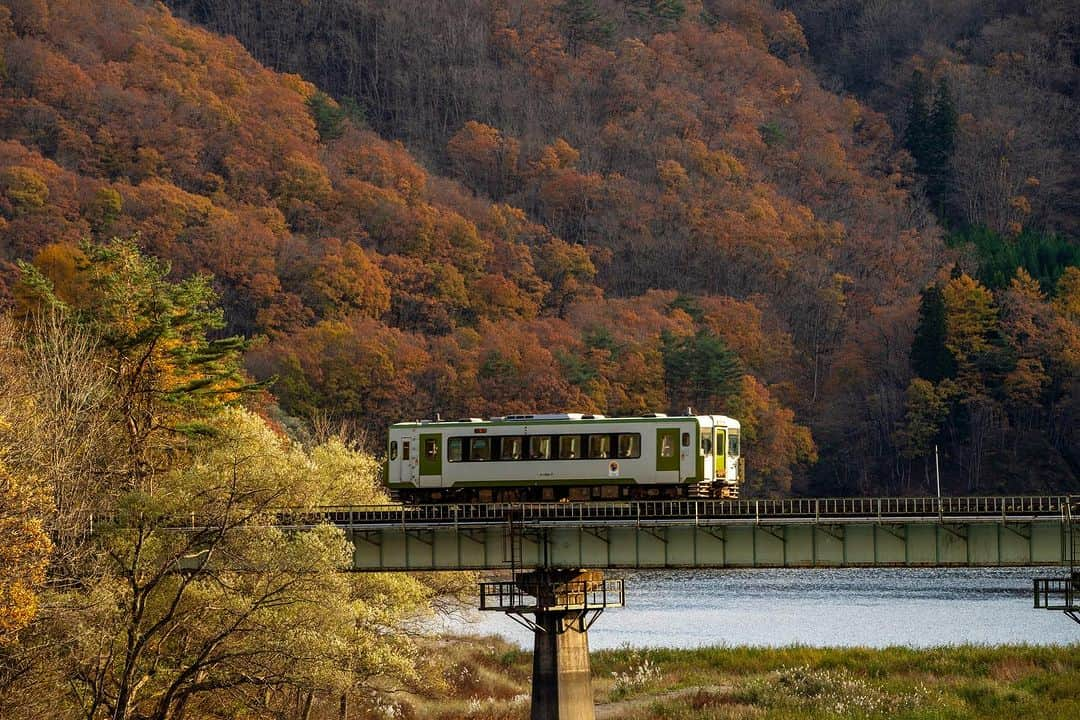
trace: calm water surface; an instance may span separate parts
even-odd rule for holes
[[[624,573],[627,607],[606,611],[589,631],[592,650],[624,646],[685,648],[715,645],[783,646],[796,643],[813,646],[929,646],[963,643],[994,644],[1010,643],[1065,644],[1080,642],[1080,627],[1060,613],[1032,609],[1032,577],[1062,577],[1067,571],[1060,568],[886,569],[675,571]],[[496,634],[529,648],[533,636],[501,613],[472,613],[462,620],[448,623],[447,631],[465,634]]]

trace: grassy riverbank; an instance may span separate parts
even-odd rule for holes
[[[598,720],[700,719],[759,718],[767,720],[814,718],[884,718],[961,720],[971,718],[1029,718],[1074,720],[1080,716],[1080,643],[1065,647],[1019,646],[961,646],[927,649],[895,648],[710,648],[697,650],[627,649],[593,652],[592,661]],[[462,639],[439,649],[443,681],[433,686],[430,694],[410,697],[400,716],[426,720],[515,720],[528,718],[531,654],[495,639]],[[1063,625],[1062,632],[1075,632],[1071,626]]]

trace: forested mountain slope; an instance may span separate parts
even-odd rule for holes
[[[387,423],[407,418],[571,409],[632,413],[688,404],[730,411],[746,419],[752,441],[765,450],[751,461],[759,482],[787,486],[793,469],[815,455],[809,433],[769,388],[796,372],[789,335],[748,302],[722,298],[680,299],[675,292],[652,292],[633,300],[603,301],[587,248],[565,241],[515,207],[482,199],[455,182],[432,176],[402,148],[356,126],[336,104],[300,78],[266,71],[239,46],[175,20],[163,8],[116,1],[1,4],[6,79],[0,100],[4,189],[0,236],[9,302],[17,301],[15,259],[32,259],[70,296],[79,292],[70,279],[82,259],[80,240],[136,235],[142,248],[171,261],[174,276],[210,272],[226,306],[227,330],[261,338],[247,359],[257,377],[279,376],[274,391],[289,416],[349,422],[375,439]]]
[[[175,275],[209,271],[225,303],[228,330],[258,338],[247,360],[256,377],[279,376],[273,390],[287,415],[309,421],[348,420],[373,435],[398,418],[570,409],[616,413],[696,407],[743,418],[755,491],[787,491],[794,477],[804,489],[819,446],[815,492],[918,491],[930,439],[945,442],[947,482],[968,490],[1030,483],[986,463],[986,438],[1003,438],[1017,425],[1004,382],[1036,348],[1018,352],[993,297],[974,334],[1010,345],[988,371],[983,344],[962,345],[957,324],[937,341],[966,378],[986,370],[990,381],[935,388],[932,404],[912,394],[910,354],[923,289],[933,277],[946,284],[948,255],[932,217],[913,193],[915,168],[880,114],[823,90],[806,60],[807,43],[793,15],[754,3],[479,2],[176,2],[180,12],[239,37],[260,58],[299,76],[265,70],[240,46],[175,20],[162,6],[116,0],[90,4],[56,1],[0,3],[6,73],[0,100],[3,259],[33,258],[64,291],[82,239],[137,235],[143,248],[172,262]],[[1012,448],[1012,467],[1037,454],[1050,470],[1037,480],[1044,486],[1070,482],[1075,451],[1072,334],[1038,373],[1026,378],[1026,439]],[[1067,284],[1058,301],[1029,297],[1040,333],[1074,325]],[[998,403],[973,440],[971,396]],[[966,297],[957,288],[943,316],[959,316]],[[12,304],[19,294],[9,265],[5,287]]]
[[[956,178],[942,194],[943,210],[955,224],[981,225],[1006,234],[1013,225],[1063,233],[1075,242],[1080,234],[1080,116],[1080,19],[1074,3],[1063,0],[1020,2],[1013,0],[901,0],[886,3],[855,0],[779,2],[794,12],[805,29],[812,57],[825,74],[887,114],[901,137],[908,127],[913,75],[918,72],[934,84],[946,83],[959,119],[952,162]]]
[[[969,488],[978,486],[984,456],[952,394],[947,415],[914,435],[906,354],[915,301],[912,295],[934,269],[954,263],[1003,292],[1020,265],[1052,291],[1064,268],[1080,260],[1075,244],[1045,232],[1069,227],[1070,175],[1067,88],[1075,88],[1075,37],[1066,8],[1052,0],[1028,10],[1007,2],[797,3],[787,13],[759,0],[664,1],[614,0],[419,2],[328,0],[314,3],[172,0],[192,18],[239,37],[257,56],[281,69],[299,71],[357,106],[371,123],[482,193],[511,200],[568,239],[589,244],[605,290],[626,295],[654,286],[746,296],[793,337],[800,368],[788,398],[811,423],[826,455],[818,478],[850,488],[882,481],[908,484],[911,457],[926,456],[928,439],[951,439],[946,463]],[[924,98],[893,92],[891,105],[870,90],[863,94],[894,120],[895,134],[871,111],[826,92],[806,65],[812,51],[831,88],[838,86],[830,66],[872,67],[871,88],[892,71],[912,79],[919,57],[894,70],[881,44],[914,37],[926,46],[959,30],[982,35],[966,57],[986,57],[989,48],[1010,46],[1014,70],[960,65],[951,90],[935,70],[949,63],[927,63]],[[1060,400],[1071,395],[1068,371],[1041,397],[1034,453],[1075,478],[1075,440],[1063,440]],[[995,403],[993,431],[1003,440],[1017,420],[1006,416],[1000,361],[987,390]],[[955,230],[943,255],[921,197]],[[572,167],[550,168],[563,154],[544,151],[564,138],[574,150]],[[1018,454],[990,469],[997,481],[1016,476]],[[922,102],[924,129],[895,120]],[[1040,132],[1018,136],[1013,129],[1020,118]],[[809,44],[795,15],[811,23]]]

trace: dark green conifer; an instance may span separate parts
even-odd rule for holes
[[[927,179],[927,192],[939,205],[943,205],[952,186],[952,159],[955,147],[955,139],[958,122],[958,114],[954,98],[946,78],[942,77],[938,82],[934,96],[934,102],[928,117],[928,132],[925,163]]]
[[[557,6],[557,11],[565,18],[568,43],[569,48],[572,53],[576,53],[581,43],[590,43],[602,45],[610,40],[614,32],[614,24],[609,20],[604,18],[596,6],[595,0],[566,0]]]
[[[947,378],[954,377],[956,372],[955,359],[946,347],[946,311],[942,289],[937,284],[922,290],[919,312],[919,316],[911,351],[911,366],[917,376],[935,383]]]
[[[669,398],[679,405],[703,406],[710,403],[710,398],[724,398],[735,394],[739,388],[739,381],[744,371],[738,355],[728,347],[724,340],[708,330],[699,330],[694,336],[675,336],[666,332],[662,336],[661,349]]]

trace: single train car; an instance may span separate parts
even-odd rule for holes
[[[393,424],[389,430],[385,479],[393,497],[407,503],[464,502],[574,501],[655,498],[737,497],[743,469],[739,422],[729,417],[714,415],[611,417],[570,413],[562,414],[509,415],[485,420],[473,418],[450,422],[424,421]]]

